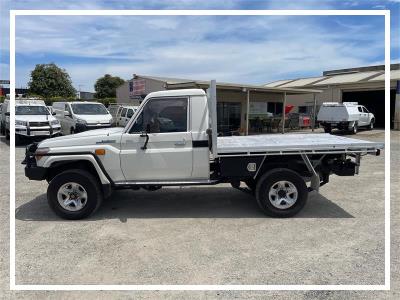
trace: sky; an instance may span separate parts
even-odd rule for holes
[[[324,70],[384,64],[384,16],[379,16],[16,16],[16,87],[26,87],[35,64],[54,62],[70,74],[74,87],[78,90],[93,91],[96,79],[107,73],[128,80],[135,74],[221,81],[238,83],[261,84],[277,80],[321,75]],[[303,0],[299,1],[259,1],[229,0],[221,1],[173,0],[169,1],[155,0],[140,1],[70,0],[47,1],[27,0],[0,0],[1,36],[0,79],[9,79],[9,9],[16,9],[391,9],[391,63],[400,62],[399,22],[400,16],[400,0],[368,1]]]

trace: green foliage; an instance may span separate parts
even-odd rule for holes
[[[32,94],[38,95],[46,99],[49,99],[53,97],[75,97],[76,91],[73,86],[69,75],[64,68],[63,70],[53,63],[48,64],[37,64],[35,68],[31,73],[31,79],[29,83],[29,93]]]
[[[124,80],[117,76],[111,76],[110,74],[106,74],[102,77],[97,79],[97,80],[94,86],[96,92],[95,97],[99,99],[106,98],[115,98],[116,96],[116,89],[125,82]]]
[[[104,104],[107,108],[110,104],[116,103],[116,98],[103,98],[101,99],[96,99],[96,103],[97,102]]]
[[[62,97],[56,96],[58,97],[53,97],[45,99],[44,100],[46,104],[46,105],[50,106],[55,102],[62,102],[77,101],[81,101],[78,99],[75,98],[77,97]]]
[[[0,103],[3,103],[6,97],[2,95],[1,97],[0,95]]]

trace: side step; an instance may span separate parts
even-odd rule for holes
[[[193,180],[187,181],[179,180],[177,181],[125,181],[115,182],[114,185],[117,188],[125,188],[141,186],[180,186],[201,185],[212,185],[217,184],[220,182],[217,180]]]

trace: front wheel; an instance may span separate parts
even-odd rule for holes
[[[103,199],[103,195],[97,180],[92,174],[84,170],[78,169],[73,169],[62,172],[51,180],[47,192],[47,197],[49,205],[56,214],[62,218],[74,220],[86,218],[94,212],[100,205]]]
[[[369,130],[373,130],[374,128],[374,120],[371,120],[370,124],[369,125]]]
[[[259,206],[266,215],[273,217],[291,217],[295,215],[305,206],[308,196],[308,192],[307,187],[302,177],[294,171],[287,169],[275,169],[263,175],[258,181],[256,189],[256,198]]]

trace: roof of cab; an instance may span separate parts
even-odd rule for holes
[[[207,94],[201,89],[178,89],[176,90],[167,90],[163,91],[153,92],[147,95],[146,100],[147,98],[158,97],[162,97],[169,96],[167,97],[176,96],[204,96]]]

